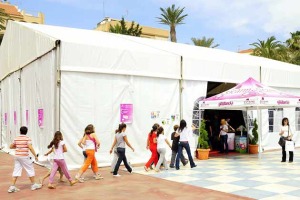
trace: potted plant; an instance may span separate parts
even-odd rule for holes
[[[254,126],[252,130],[252,137],[250,138],[249,149],[249,153],[252,154],[257,154],[258,152],[258,144],[257,146],[258,140],[258,127],[256,119],[254,121]]]
[[[205,160],[208,159],[210,149],[209,148],[208,142],[209,138],[208,139],[208,134],[205,128],[205,120],[202,120],[200,125],[199,134],[197,149],[197,158],[201,160]]]

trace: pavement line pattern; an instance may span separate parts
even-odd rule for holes
[[[258,155],[240,154],[240,155],[211,158],[207,160],[195,160],[197,167],[192,169],[187,165],[179,170],[172,169],[166,170],[162,170],[158,173],[153,170],[147,172],[141,167],[134,168],[134,172],[145,175],[181,183],[228,193],[251,198],[266,200],[287,199],[291,200],[296,199],[300,200],[300,158],[295,157],[293,163],[281,163],[281,152],[277,151],[275,152],[265,152]],[[296,151],[294,155],[298,155]]]

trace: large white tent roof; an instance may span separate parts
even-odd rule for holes
[[[23,67],[28,63],[48,52],[56,46],[58,39],[61,43],[60,68],[66,71],[77,71],[101,73],[134,75],[141,76],[160,77],[176,79],[180,79],[182,74],[184,80],[196,80],[238,83],[251,76],[270,86],[281,87],[289,87],[300,88],[300,67],[286,63],[253,56],[240,54],[223,50],[192,46],[192,45],[174,43],[167,41],[162,41],[102,32],[101,31],[87,30],[17,22],[9,21],[0,52],[0,63],[1,67],[0,76],[0,80],[12,72]],[[181,58],[182,60],[182,70],[181,67]]]

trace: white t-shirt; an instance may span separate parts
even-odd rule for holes
[[[189,141],[189,139],[192,135],[193,132],[192,129],[186,127],[180,132],[177,133],[181,136],[180,137],[179,141],[186,141],[184,142]]]
[[[53,159],[64,159],[63,145],[65,145],[65,142],[61,140],[58,145],[58,147],[56,150],[54,145],[53,147],[54,149],[54,154]]]
[[[227,132],[225,131],[228,131],[228,126],[226,125],[221,125],[220,128],[220,135],[227,135]]]
[[[166,138],[163,134],[160,134],[158,138],[157,139],[157,149],[167,148],[166,147],[166,140],[165,142]]]
[[[289,126],[281,126],[281,131],[279,132],[284,131],[284,134],[281,136],[288,137],[288,135],[291,136],[292,135],[291,130],[287,130],[289,129]]]

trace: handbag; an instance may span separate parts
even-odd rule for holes
[[[286,138],[282,136],[281,136],[278,142],[278,143],[281,147],[285,146],[286,142],[286,139],[288,138]]]

